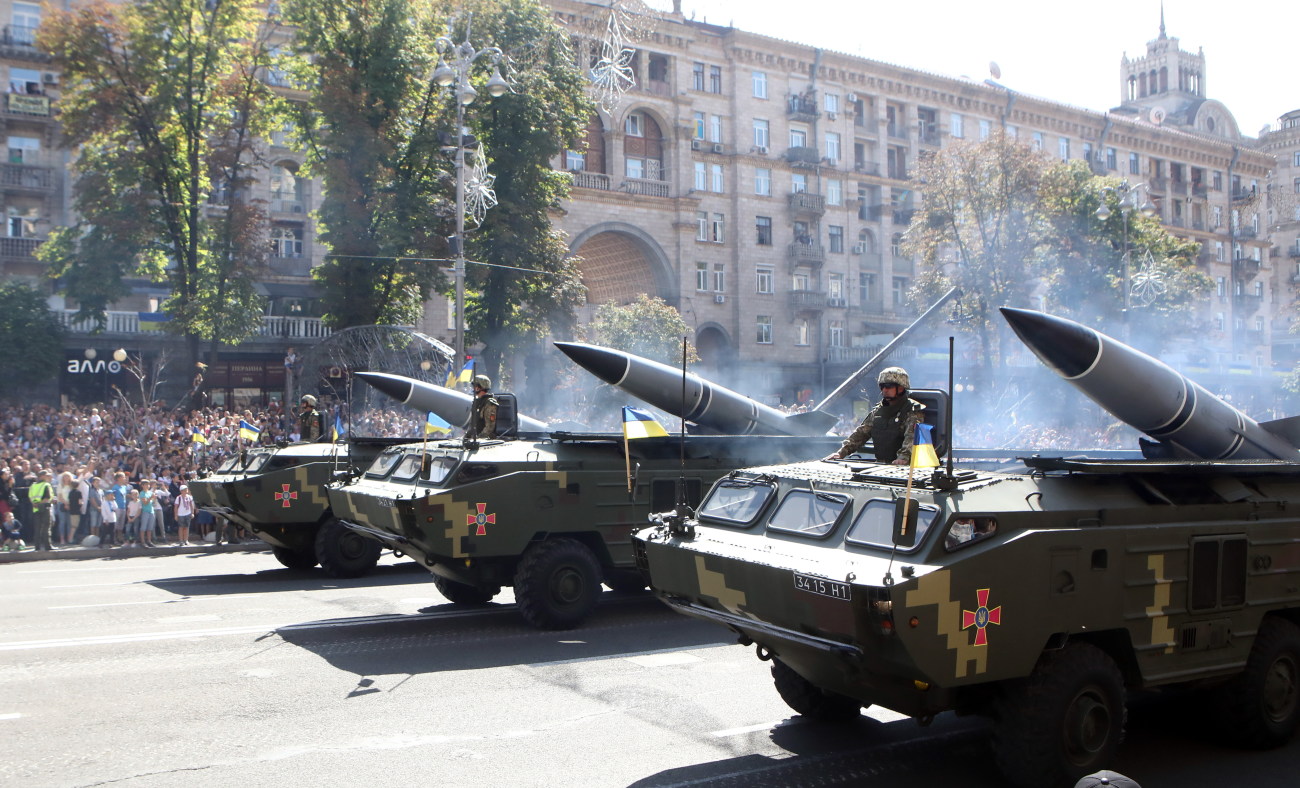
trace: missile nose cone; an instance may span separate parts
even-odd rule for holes
[[[1000,311],[1022,341],[1048,366],[1067,379],[1076,377],[1086,371],[1095,363],[1101,348],[1101,340],[1096,332],[1074,321],[1030,310],[1001,307]]]
[[[554,342],[556,347],[577,364],[607,383],[618,384],[626,376],[629,363],[627,357],[610,349],[581,343],[561,342]]]
[[[370,372],[355,372],[355,376],[361,378],[378,390],[399,402],[404,403],[410,398],[414,386],[409,379],[384,373]]]

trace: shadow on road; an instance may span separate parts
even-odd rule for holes
[[[593,615],[580,628],[559,632],[534,630],[524,623],[513,605],[487,605],[471,609],[450,604],[424,608],[420,615],[360,617],[303,623],[278,629],[274,634],[291,644],[316,654],[336,668],[362,676],[393,674],[415,674],[521,665],[548,664],[629,654],[730,644],[735,638],[718,627],[684,618],[668,609],[649,594],[623,595],[606,591]]]
[[[272,593],[342,588],[362,588],[423,582],[432,583],[430,573],[411,560],[391,564],[381,564],[364,577],[354,578],[332,578],[319,569],[297,570],[281,567],[270,557],[268,568],[254,573],[233,573],[202,575],[187,575],[149,580],[145,583],[167,592],[189,597],[230,594]]]

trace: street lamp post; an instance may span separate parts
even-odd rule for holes
[[[1123,314],[1125,333],[1128,334],[1129,318],[1131,307],[1131,257],[1129,245],[1129,226],[1131,214],[1136,211],[1149,218],[1158,213],[1155,205],[1147,198],[1138,203],[1138,193],[1146,189],[1145,181],[1131,186],[1126,180],[1118,186],[1102,186],[1102,201],[1094,215],[1103,222],[1111,216],[1111,211],[1105,199],[1106,193],[1119,194],[1118,206],[1123,218]]]
[[[454,365],[464,364],[464,296],[466,261],[464,246],[466,189],[465,170],[465,108],[474,102],[478,94],[470,82],[471,71],[474,63],[483,56],[488,56],[494,69],[485,89],[493,98],[502,95],[510,88],[500,72],[501,49],[495,47],[475,48],[469,41],[469,31],[467,26],[466,39],[458,45],[448,36],[437,38],[436,47],[441,56],[440,63],[433,73],[432,80],[440,88],[451,88],[456,102],[456,233],[452,240],[453,274],[455,285],[455,349],[457,356]]]

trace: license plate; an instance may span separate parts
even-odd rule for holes
[[[390,498],[377,498],[376,501],[379,506],[385,508],[395,508],[395,501]]]
[[[851,601],[851,587],[846,583],[795,573],[793,577],[796,589],[840,600]]]

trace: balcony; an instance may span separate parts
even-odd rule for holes
[[[787,98],[787,113],[791,120],[806,122],[810,123],[816,120],[820,115],[814,96],[807,94],[792,95]]]
[[[1168,181],[1166,177],[1160,176],[1152,176],[1148,182],[1148,190],[1153,193],[1166,194],[1168,187]]]
[[[0,36],[0,51],[6,56],[30,61],[49,62],[51,57],[37,49],[35,43],[37,27],[25,25],[11,24],[4,26],[3,32]]]
[[[271,213],[305,215],[305,206],[299,199],[291,199],[273,198],[270,202]]]
[[[1170,191],[1173,195],[1184,196],[1188,195],[1188,185],[1185,181],[1173,180],[1170,184]]]
[[[790,147],[786,153],[786,160],[793,165],[799,167],[810,167],[820,164],[821,159],[819,151],[815,148],[811,147]]]
[[[880,176],[880,166],[878,162],[870,161],[855,161],[853,168],[855,173],[874,176]]]
[[[321,318],[290,316],[267,316],[263,315],[254,333],[258,337],[284,337],[308,339],[320,339],[328,337],[332,333]],[[129,311],[106,311],[105,316],[105,325],[102,333],[126,335],[139,334],[156,336],[166,333],[158,330],[140,330],[139,312]],[[71,333],[85,334],[99,331],[99,322],[92,318],[77,318],[77,310],[64,310],[55,313],[60,323]]]
[[[35,261],[34,251],[45,239],[27,238],[0,237],[0,258],[15,260]]]
[[[1256,188],[1244,189],[1239,188],[1233,190],[1230,198],[1232,202],[1247,202],[1255,199],[1257,195]]]
[[[1287,256],[1292,259],[1300,259],[1300,248],[1294,247],[1290,247],[1287,252]]]
[[[643,81],[638,81],[635,87],[642,92],[661,97],[671,97],[672,93],[670,82],[663,80],[648,79]]]
[[[7,115],[20,117],[35,118],[42,117],[47,118],[51,116],[51,100],[48,96],[23,93],[11,93],[6,94],[4,105],[4,110]]]
[[[826,348],[827,354],[826,360],[831,363],[848,363],[861,364],[870,360],[879,353],[884,345],[873,345],[865,347],[841,347],[833,346]]]
[[[916,209],[908,207],[909,208],[892,208],[892,220],[895,225],[907,225],[911,223],[912,219],[916,212]]]
[[[788,204],[791,211],[797,214],[808,214],[821,215],[825,213],[825,196],[804,192],[796,192],[788,195]]]
[[[859,219],[866,221],[880,221],[884,214],[884,206],[879,204],[870,205],[864,204],[859,207],[858,214]]]
[[[311,259],[300,254],[294,255],[273,255],[267,258],[268,267],[271,274],[279,276],[310,276],[312,264]]]
[[[1198,198],[1206,198],[1208,195],[1208,190],[1204,183],[1194,182],[1191,185],[1192,196]]]
[[[819,266],[825,261],[825,254],[824,247],[816,243],[808,243],[796,242],[788,245],[788,259],[792,266],[806,265],[811,266]]]
[[[826,292],[811,290],[793,290],[788,292],[789,305],[792,311],[798,312],[805,311],[820,311],[826,308],[827,302]]]
[[[1247,313],[1256,311],[1261,305],[1263,298],[1259,295],[1244,293],[1234,294],[1234,302],[1236,309]]]
[[[671,182],[654,179],[634,178],[624,178],[619,188],[620,191],[631,194],[643,196],[670,197]]]
[[[1250,258],[1239,258],[1233,262],[1233,271],[1235,275],[1247,279],[1255,277],[1259,272],[1261,265],[1261,261]]]
[[[932,125],[928,125],[918,128],[918,134],[920,143],[925,145],[936,146],[940,146],[940,135],[937,129]]]
[[[5,164],[0,172],[0,188],[7,190],[19,190],[24,191],[47,192],[53,189],[55,182],[53,168],[41,166],[18,164]]]
[[[898,123],[892,122],[886,123],[887,134],[890,138],[902,140],[908,139],[908,128]]]
[[[1253,227],[1243,227],[1235,228],[1234,237],[1239,240],[1252,240],[1257,238],[1259,232]]]
[[[579,188],[592,189],[604,191],[609,191],[611,188],[611,180],[609,175],[602,173],[579,171],[572,171],[573,185]]]

